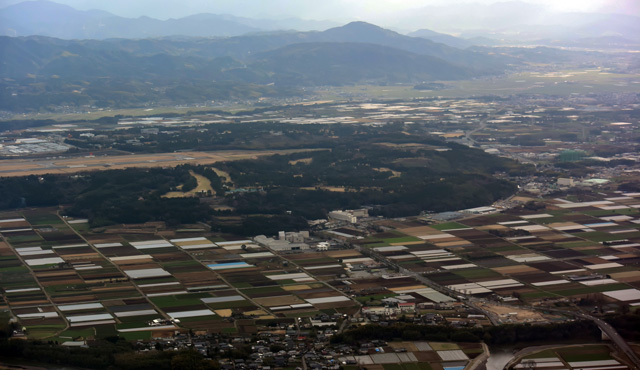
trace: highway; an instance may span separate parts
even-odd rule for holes
[[[534,309],[557,313],[562,315],[577,318],[575,319],[589,320],[593,321],[610,339],[619,350],[627,356],[631,363],[628,365],[632,365],[632,369],[640,370],[640,359],[620,334],[609,324],[603,320],[593,316],[580,312],[570,311],[551,308],[541,308],[535,307]]]
[[[585,319],[592,320],[611,340],[618,348],[622,352],[626,355],[633,364],[633,368],[637,370],[640,369],[640,359],[636,353],[632,349],[628,344],[616,330],[609,324],[603,320],[586,314],[581,313],[577,313],[576,316],[581,317]]]

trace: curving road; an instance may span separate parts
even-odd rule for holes
[[[632,363],[635,370],[640,369],[640,359],[636,353],[632,349],[628,344],[616,330],[609,324],[603,320],[586,314],[578,313],[576,316],[591,320],[605,333],[618,348],[621,351],[627,356]]]
[[[607,335],[614,344],[621,352],[625,354],[630,361],[633,369],[640,370],[640,359],[638,356],[619,333],[609,324],[603,320],[593,316],[583,313],[548,308],[543,310],[551,312],[556,312],[566,316],[572,316],[578,319],[591,320],[600,328],[603,333]]]

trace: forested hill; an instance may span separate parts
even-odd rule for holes
[[[298,95],[303,87],[332,85],[414,83],[438,80],[456,80],[502,73],[510,61],[507,57],[493,55],[487,50],[470,51],[458,49],[424,39],[405,36],[367,23],[358,22],[321,32],[287,32],[214,39],[176,37],[162,39],[114,40],[64,40],[38,36],[28,37],[0,37],[0,110],[16,111],[47,110],[51,107],[92,105],[100,107],[123,108],[149,105],[191,104],[214,100]]]

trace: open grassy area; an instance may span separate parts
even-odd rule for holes
[[[25,217],[30,224],[35,225],[40,225],[65,224],[55,213],[42,212],[37,212],[25,214]]]
[[[421,370],[417,363],[403,363],[401,365],[403,369],[404,370]]]
[[[83,235],[89,233],[91,229],[88,223],[80,223],[76,224],[72,224],[71,226],[74,230]]]
[[[334,263],[338,262],[335,259],[326,257],[328,258],[321,258],[307,259],[297,260],[296,262],[299,264],[305,265],[310,264],[308,265],[317,264],[327,264]]]
[[[141,321],[135,321],[137,322],[132,322],[116,324],[116,327],[118,330],[123,329],[145,328],[148,327],[147,322]]]
[[[445,88],[440,90],[426,91],[415,90],[412,86],[383,86],[365,85],[347,86],[337,89],[318,90],[320,100],[334,100],[353,95],[371,98],[388,99],[404,99],[420,97],[464,97],[482,95],[509,95],[525,93],[534,94],[570,95],[575,93],[618,92],[625,92],[636,93],[640,92],[640,86],[626,82],[639,77],[633,74],[608,74],[596,69],[590,70],[575,70],[559,71],[553,74],[544,74],[533,72],[516,73],[502,77],[457,81],[444,81]]]
[[[383,239],[384,242],[389,244],[398,243],[418,242],[423,240],[416,237],[408,236],[403,236],[405,237],[400,237]]]
[[[602,210],[584,211],[583,213],[588,215],[597,217],[606,216],[613,214],[626,215],[630,215],[639,214],[638,209],[632,208],[623,208],[625,209],[609,210]]]
[[[66,327],[63,325],[39,325],[35,326],[27,326],[27,332],[29,337],[35,339],[42,339],[51,337],[55,335]]]
[[[525,300],[529,299],[533,299],[550,298],[555,297],[556,295],[552,293],[541,291],[536,291],[532,292],[520,293],[520,297]]]
[[[516,245],[503,245],[505,246],[489,247],[487,249],[493,252],[501,252],[518,250],[522,250],[525,249]]]
[[[424,362],[417,363],[419,370],[433,370],[432,366],[428,363]]]
[[[403,368],[401,364],[383,364],[384,370],[403,370]]]
[[[243,292],[246,294],[250,295],[253,293],[284,293],[285,291],[279,286],[267,286],[265,287],[260,287],[248,289],[244,289]]]
[[[138,324],[142,322],[146,322],[151,321],[159,317],[159,315],[142,315],[144,316],[140,316],[122,317],[118,318],[120,322],[125,323],[136,323]]]
[[[572,242],[564,242],[556,243],[557,245],[567,249],[585,247],[594,245],[594,243],[589,241],[574,241]]]
[[[620,234],[616,235],[604,232],[600,232],[596,231],[594,232],[587,232],[577,233],[573,235],[596,242],[610,241],[614,240],[618,240],[622,237],[619,235]]]
[[[539,352],[523,357],[523,359],[531,359],[546,358],[555,357],[556,355],[555,351],[550,349]]]
[[[40,236],[34,233],[34,234],[29,235],[11,236],[6,237],[7,241],[15,246],[18,244],[32,242],[38,242],[43,240]]]
[[[455,222],[449,222],[440,224],[434,225],[430,226],[437,230],[461,229],[468,228],[468,226]]]
[[[60,342],[76,340],[81,340],[79,339],[85,340],[89,337],[95,336],[96,333],[94,328],[90,327],[89,328],[77,329],[68,329],[56,336],[51,338],[51,340]]]
[[[205,320],[208,321],[221,321],[223,318],[218,315],[203,315],[201,316],[185,318],[180,319],[181,324],[182,323],[197,322],[201,322]]]
[[[210,295],[206,293],[194,293],[192,294],[186,294],[171,296],[167,296],[153,297],[149,298],[154,304],[161,308],[176,307],[181,306],[196,305],[200,305],[203,303],[199,298],[210,297]]]
[[[516,73],[502,78],[468,80],[446,83],[453,88],[436,91],[437,95],[454,97],[467,96],[471,94],[515,94],[519,93],[538,94],[567,95],[581,93],[629,92],[638,92],[640,88],[637,84],[629,84],[625,82],[629,79],[637,78],[637,75],[629,74],[615,74],[605,73],[597,69],[590,70],[575,70],[559,71],[552,74],[544,74],[533,72]],[[618,84],[621,82],[625,83],[623,87]]]
[[[141,331],[137,332],[132,332],[118,333],[118,336],[130,341],[143,340],[150,340],[152,336],[152,332],[150,331]]]
[[[429,343],[429,344],[433,350],[438,351],[452,350],[456,350],[460,349],[458,345],[454,343],[431,342],[429,342]]]
[[[587,346],[573,347],[561,349],[556,351],[566,362],[591,361],[598,361],[611,359],[613,358],[610,353],[611,351],[609,347],[604,345],[595,345],[591,346]]]
[[[607,284],[609,285],[592,286],[556,291],[553,293],[564,296],[569,296],[587,294],[603,292],[617,290],[630,289],[626,284]]]
[[[162,265],[165,269],[181,267],[193,267],[195,266],[204,268],[200,262],[193,260],[185,260],[183,261],[176,261],[163,263]]]
[[[380,294],[372,295],[357,297],[356,298],[357,301],[363,304],[369,304],[374,301],[379,301],[386,298],[397,296],[397,294],[393,293],[390,293],[386,294]]]
[[[207,306],[215,310],[222,309],[230,309],[235,308],[250,307],[254,305],[249,301],[245,300],[243,301],[221,302],[217,303],[213,303],[207,304]]]
[[[62,114],[50,113],[43,113],[20,115],[16,119],[52,119],[58,121],[91,120],[95,120],[104,117],[112,117],[117,115],[137,117],[153,116],[158,115],[164,115],[172,113],[183,115],[187,115],[191,113],[200,112],[220,111],[222,108],[204,107],[197,107],[193,108],[187,107],[178,107],[173,106],[169,107],[142,108],[122,109],[102,109],[81,113],[66,113]],[[223,108],[231,113],[251,108],[245,105],[235,105]]]
[[[162,197],[170,198],[189,197],[196,196],[201,193],[213,193],[213,189],[211,185],[211,181],[203,176],[191,171],[188,172],[197,180],[197,187],[187,192],[183,192],[177,191],[167,193]]]
[[[476,279],[493,277],[497,277],[502,276],[494,271],[489,269],[479,268],[472,268],[470,269],[460,270],[454,272],[455,274],[470,280]]]
[[[306,312],[302,312],[286,313],[285,314],[286,317],[314,317],[318,315],[320,315],[323,313],[320,311],[310,311]]]

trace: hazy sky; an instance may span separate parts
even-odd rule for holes
[[[430,6],[442,6],[468,3],[491,4],[500,0],[53,0],[56,2],[66,4],[81,10],[100,9],[122,16],[129,17],[149,16],[162,19],[183,17],[188,15],[205,12],[214,13],[225,13],[239,16],[281,18],[296,16],[308,19],[325,20],[331,19],[342,20],[347,19],[378,20],[391,14],[404,13],[413,9]],[[640,0],[525,0],[525,2],[542,6],[550,10],[559,11],[579,11],[584,12],[607,11],[623,12],[636,15],[640,14]],[[0,7],[6,6],[24,1],[25,0],[0,0]]]

